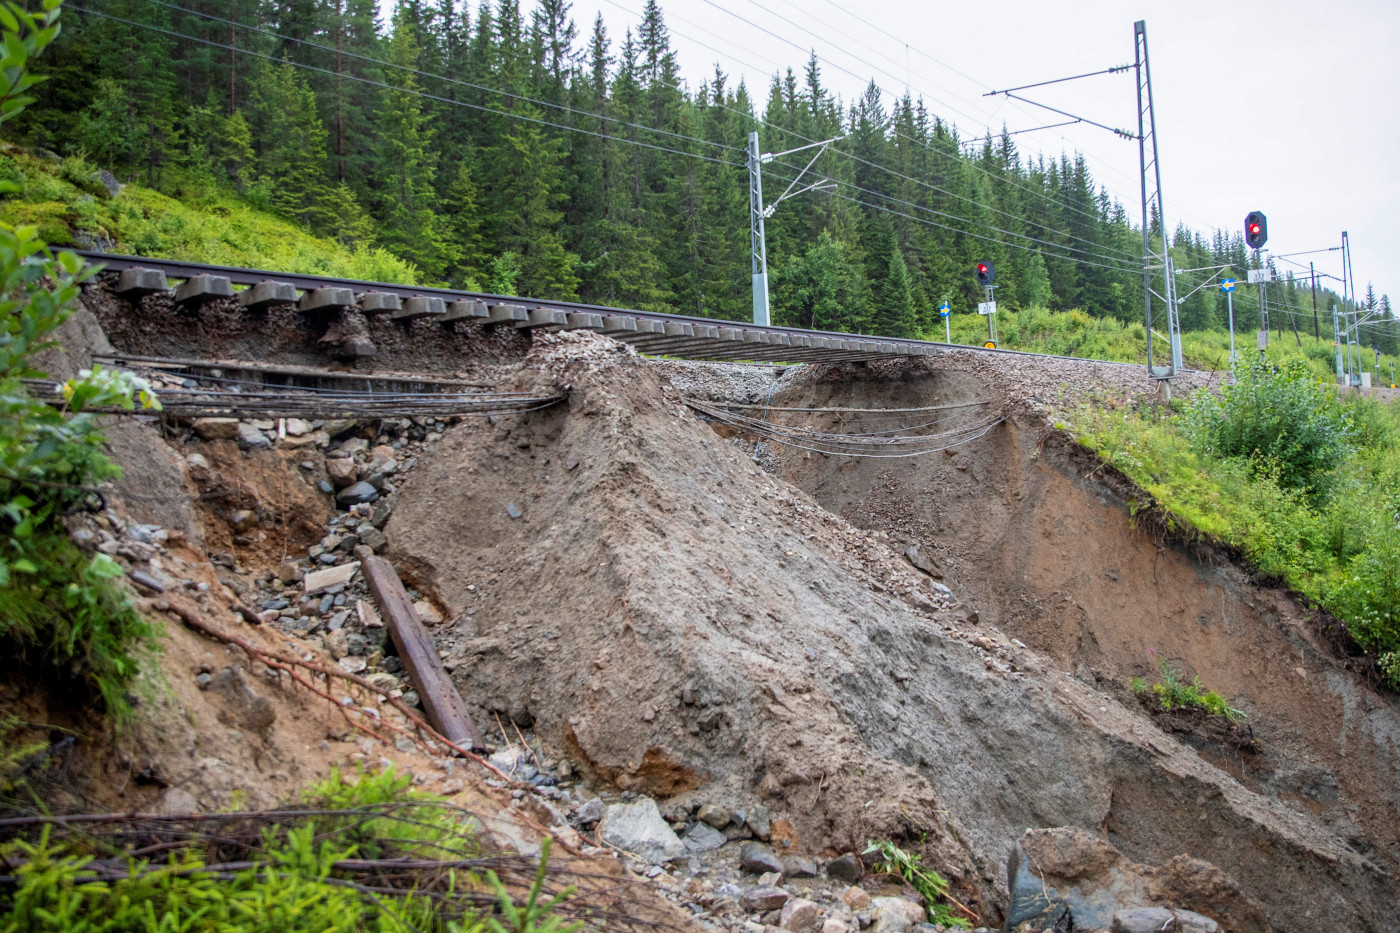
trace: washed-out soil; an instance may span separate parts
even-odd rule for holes
[[[1249,741],[1230,728],[1224,735],[1191,715],[1152,718],[1244,785],[1298,812],[1314,815],[1351,848],[1395,872],[1400,859],[1400,699],[1352,672],[1315,613],[1283,590],[1260,583],[1221,549],[1202,541],[1174,542],[1133,514],[1151,513],[1150,498],[1056,429],[1048,413],[1029,405],[1002,430],[955,450],[890,465],[777,450],[777,474],[812,494],[823,506],[863,528],[905,535],[935,561],[951,587],[979,611],[982,621],[1044,653],[1056,668],[1129,703],[1132,677],[1153,678],[1160,657],[1173,658],[1248,714]],[[945,357],[894,365],[804,372],[774,392],[773,405],[821,407],[858,397],[862,406],[905,406],[922,399],[990,393],[1000,397],[1025,396],[1025,386],[986,366],[975,380],[968,364]],[[1130,854],[1142,854],[1141,840],[1116,838],[1109,818],[1110,839]]]
[[[1000,862],[1026,826],[1071,825],[1102,832],[1132,858],[1157,865],[1184,853],[1222,865],[1264,906],[1275,929],[1379,929],[1398,906],[1386,874],[1362,852],[1391,865],[1394,842],[1392,764],[1383,756],[1398,717],[1392,700],[1363,688],[1313,645],[1281,594],[1258,589],[1232,566],[1211,566],[1159,544],[1134,527],[1122,497],[1078,471],[1073,447],[1019,391],[1006,391],[992,374],[940,361],[800,369],[774,386],[774,406],[901,408],[991,399],[1006,420],[983,438],[951,451],[891,463],[770,450],[776,477],[754,463],[752,440],[721,436],[648,364],[584,335],[541,338],[520,372],[571,385],[568,405],[490,424],[459,424],[417,466],[386,529],[393,559],[448,611],[438,642],[468,703],[486,719],[512,719],[572,756],[592,781],[658,797],[770,808],[779,850],[833,854],[881,837],[904,840],[947,871],[958,897],[991,917],[1005,891]],[[1175,741],[1137,706],[1127,681],[1146,670],[1151,647],[1188,658],[1209,684],[1247,708],[1264,748],[1262,766]],[[878,416],[840,415],[842,431],[883,430]],[[912,543],[934,559],[926,574],[901,554]],[[957,600],[945,598],[931,577],[943,576]],[[1343,760],[1338,732],[1361,761]]]

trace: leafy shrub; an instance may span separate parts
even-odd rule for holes
[[[35,227],[0,224],[0,641],[23,657],[33,652],[49,674],[76,675],[96,688],[108,710],[123,720],[130,712],[124,689],[137,670],[131,651],[152,635],[111,581],[121,570],[103,554],[89,560],[64,536],[61,515],[87,497],[86,484],[112,477],[117,471],[99,450],[101,439],[94,410],[106,407],[159,407],[145,383],[96,367],[61,385],[59,396],[50,400],[35,398],[24,380],[44,375],[32,366],[35,354],[52,345],[51,336],[72,312],[85,271],[81,259],[70,253],[53,256]],[[15,115],[31,100],[24,92],[39,79],[27,71],[28,62],[57,34],[58,0],[44,0],[42,13],[27,12],[11,3],[0,9],[4,54],[0,66],[0,122]],[[15,191],[16,182],[0,179],[0,193]]]
[[[74,933],[202,931],[225,933],[401,933],[407,929],[448,933],[572,933],[583,924],[569,923],[556,911],[575,891],[570,886],[551,897],[543,896],[549,848],[547,843],[525,900],[517,904],[493,871],[479,877],[451,862],[477,851],[458,810],[407,789],[410,779],[387,770],[344,787],[337,776],[309,792],[299,812],[255,835],[231,863],[217,855],[238,840],[227,822],[207,842],[196,833],[179,833],[180,843],[157,863],[136,858],[98,834],[58,840],[47,826],[35,841],[20,840],[0,847],[11,881],[0,887],[0,933]],[[382,858],[448,862],[423,876],[421,887],[403,879],[406,868],[367,878],[338,862]],[[94,857],[104,856],[103,867],[120,869],[118,877],[101,878]],[[341,813],[328,819],[314,811],[334,807]]]
[[[1286,363],[1275,372],[1274,367],[1260,360],[1236,366],[1234,383],[1222,387],[1219,397],[1209,392],[1197,393],[1188,414],[1189,433],[1200,450],[1215,457],[1244,459],[1258,472],[1270,472],[1281,489],[1325,493],[1332,473],[1350,453],[1355,432],[1350,413],[1332,388],[1321,385],[1301,362]]]
[[[1392,689],[1400,690],[1400,493],[1392,493],[1382,507],[1374,511],[1365,550],[1353,557],[1342,580],[1331,595],[1330,604],[1335,614],[1344,621],[1351,635],[1362,648],[1378,657],[1383,674]]]
[[[949,904],[949,886],[947,881],[936,872],[921,866],[921,856],[909,852],[886,840],[870,841],[864,855],[878,853],[881,857],[874,870],[883,873],[895,874],[902,878],[924,897],[929,921],[946,927],[968,928],[972,925],[964,918],[957,916]]]
[[[1230,706],[1226,698],[1218,692],[1206,689],[1197,676],[1189,684],[1183,681],[1179,672],[1165,658],[1159,662],[1160,682],[1152,686],[1151,691],[1159,700],[1163,709],[1170,711],[1176,709],[1199,709],[1211,714],[1222,717],[1233,723],[1243,722],[1248,716],[1242,711]],[[1131,685],[1135,694],[1145,693],[1145,683],[1139,678],[1134,678]]]

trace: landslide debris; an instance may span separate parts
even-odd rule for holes
[[[1026,827],[1065,826],[1110,833],[1136,861],[1158,864],[1189,854],[1221,865],[1262,906],[1275,929],[1382,929],[1398,907],[1389,878],[1311,814],[1254,792],[1156,728],[1131,702],[1122,703],[991,628],[905,557],[906,544],[886,531],[854,527],[796,488],[763,472],[735,444],[719,438],[647,364],[609,342],[582,333],[541,337],[516,374],[518,388],[542,381],[571,387],[568,405],[507,420],[452,425],[403,482],[386,533],[391,558],[447,611],[438,643],[466,699],[489,721],[510,720],[570,756],[592,783],[662,799],[664,808],[693,800],[770,816],[769,839],[778,854],[859,852],[870,838],[908,839],[953,880],[955,894],[989,918],[1007,893],[999,865]],[[1033,423],[1021,408],[1004,431],[1028,431]],[[964,392],[988,390],[973,376],[964,376]]]

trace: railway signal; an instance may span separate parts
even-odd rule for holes
[[[1267,224],[1267,217],[1261,211],[1250,211],[1245,218],[1245,237],[1247,245],[1253,249],[1261,249],[1268,239]]]
[[[995,272],[994,266],[991,262],[985,261],[979,261],[976,265],[976,275],[978,283],[983,286],[990,286],[994,284]]]

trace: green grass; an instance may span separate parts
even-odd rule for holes
[[[18,183],[20,191],[0,197],[0,221],[14,225],[33,224],[52,246],[79,246],[80,236],[116,243],[108,251],[160,258],[306,274],[419,285],[421,277],[415,267],[377,246],[348,246],[328,238],[314,236],[297,225],[249,206],[232,192],[192,184],[179,200],[138,185],[127,185],[114,199],[103,188],[91,180],[93,168],[75,156],[58,161],[32,156],[12,145],[0,146],[0,178]]]
[[[1276,475],[1244,459],[1212,457],[1193,442],[1184,417],[1172,409],[1119,407],[1082,403],[1066,424],[1079,441],[1133,481],[1149,497],[1133,506],[1137,513],[1152,507],[1168,533],[1182,540],[1203,540],[1236,550],[1263,579],[1283,582],[1309,603],[1330,611],[1363,649],[1377,660],[1384,680],[1400,691],[1400,405],[1353,398],[1344,403],[1358,429],[1354,452],[1336,467],[1325,496],[1280,488]]]
[[[1062,355],[1146,364],[1146,328],[1142,322],[1125,323],[1113,318],[1096,318],[1082,311],[1053,312],[1035,308],[1019,311],[998,311],[998,347]],[[1301,358],[1318,378],[1335,378],[1335,361],[1329,314],[1323,314],[1321,340],[1300,329],[1301,348],[1291,329],[1285,329],[1282,339],[1273,330],[1265,357],[1274,364]],[[1229,370],[1229,333],[1223,329],[1187,332],[1182,335],[1183,360],[1190,369]],[[953,343],[980,346],[987,340],[987,318],[973,314],[951,315]],[[1255,326],[1244,311],[1237,309],[1236,350],[1242,358],[1256,358]],[[1390,385],[1391,363],[1400,375],[1400,358],[1382,354],[1380,366],[1381,381],[1373,385]],[[942,341],[945,333],[941,322],[925,334],[926,339]],[[1374,374],[1375,354],[1368,350],[1363,355],[1363,365]],[[1167,349],[1165,341],[1153,338],[1154,355]]]
[[[870,841],[864,855],[879,853],[880,859],[874,867],[875,872],[893,874],[899,876],[923,896],[929,921],[942,926],[961,929],[970,928],[971,924],[966,918],[958,916],[950,902],[949,884],[941,875],[921,864],[921,856],[909,852],[886,840]]]

